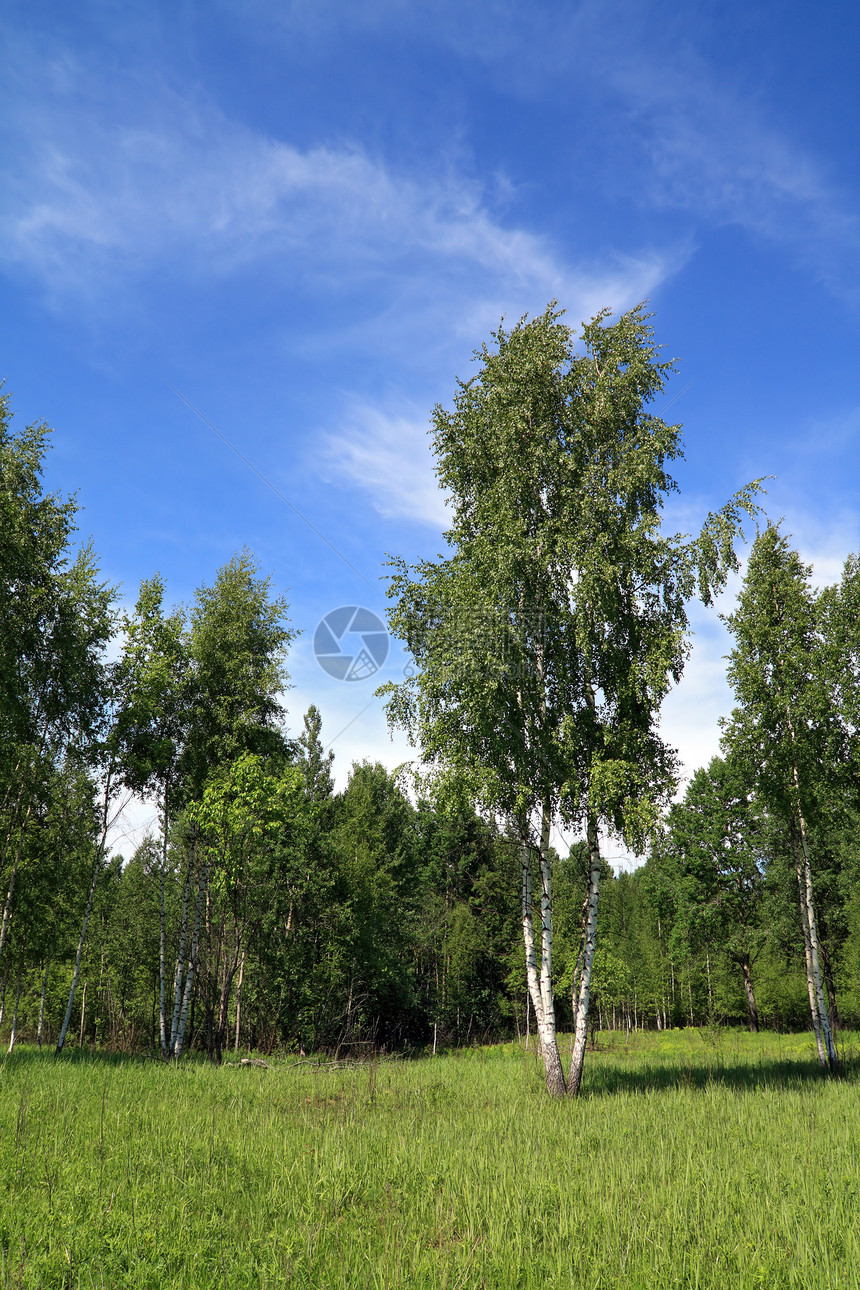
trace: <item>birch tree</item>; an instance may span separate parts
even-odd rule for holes
[[[478,373],[457,386],[452,410],[434,409],[432,438],[439,480],[451,496],[450,555],[412,567],[396,559],[389,587],[391,628],[409,647],[418,668],[413,678],[386,688],[389,721],[406,729],[436,772],[467,777],[478,804],[505,820],[521,850],[522,925],[528,982],[550,1094],[578,1093],[584,1061],[601,876],[600,830],[610,830],[640,849],[675,781],[675,759],[656,727],[662,699],[681,675],[688,647],[687,601],[696,593],[707,603],[736,563],[733,546],[743,513],[754,513],[755,484],[743,489],[721,510],[709,516],[698,538],[661,534],[660,507],[675,485],[666,465],[681,455],[681,427],[667,424],[648,407],[662,393],[673,364],[660,358],[643,306],[611,323],[606,310],[583,328],[581,350],[553,304],[541,316],[493,333],[493,344],[477,351]],[[575,1041],[569,1078],[565,1079],[557,1041],[553,992],[551,831],[554,824],[584,831],[590,858],[584,951],[575,1010]]]
[[[198,805],[216,776],[247,753],[282,764],[291,747],[283,732],[282,696],[289,684],[284,659],[296,632],[285,624],[287,601],[282,597],[271,597],[271,579],[259,576],[255,559],[244,550],[219,569],[212,585],[198,588],[190,615],[186,646],[191,673],[183,702],[182,746],[177,769],[183,801]],[[174,1005],[167,1045],[168,1055],[180,1057],[195,983],[199,981],[200,951],[208,932],[207,915],[211,900],[212,861],[197,835],[197,816],[190,810],[185,840],[187,864],[174,983]]]
[[[164,584],[160,574],[142,582],[134,612],[123,616],[124,645],[118,668],[127,698],[116,727],[115,740],[121,759],[121,774],[126,785],[138,794],[157,793],[161,817],[161,851],[159,884],[159,1040],[163,1055],[168,1054],[168,1035],[166,1015],[166,889],[170,824],[180,795],[179,764],[187,732],[190,679],[190,660],[182,610],[163,613]]]
[[[670,808],[666,841],[676,860],[676,928],[691,949],[705,947],[706,954],[718,947],[741,975],[747,1004],[749,1030],[758,1031],[759,1023],[752,969],[767,940],[767,929],[762,925],[766,859],[761,823],[751,798],[749,777],[735,758],[713,758],[706,769],[697,769],[688,785],[683,802]]]
[[[94,554],[88,542],[72,550],[77,503],[43,491],[42,474],[50,430],[43,424],[28,426],[17,435],[12,432],[8,397],[0,396],[0,596],[4,608],[0,620],[0,818],[4,827],[0,843],[2,910],[0,917],[0,957],[1,961],[14,912],[16,885],[28,852],[28,833],[38,812],[39,794],[56,769],[69,761],[93,766],[102,745],[105,677],[104,649],[114,629],[115,590],[101,580]]]
[[[201,889],[206,891],[204,999],[211,1057],[220,1063],[227,1040],[229,1009],[233,985],[248,946],[262,922],[272,883],[286,877],[283,855],[301,849],[296,840],[301,833],[306,802],[302,771],[289,765],[278,774],[267,772],[259,757],[245,753],[229,767],[215,773],[200,801],[191,805],[188,812],[195,826],[202,873]]]
[[[811,1019],[821,1064],[835,1070],[838,1063],[822,975],[822,948],[819,935],[814,879],[814,827],[823,814],[822,769],[841,761],[842,729],[827,686],[817,603],[810,585],[811,567],[804,564],[775,525],[769,524],[753,545],[737,610],[724,619],[736,642],[729,661],[728,675],[738,702],[725,728],[724,744],[754,773],[762,800],[785,824],[793,847]]]

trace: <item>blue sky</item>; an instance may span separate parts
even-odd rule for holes
[[[92,536],[105,572],[132,602],[140,579],[159,569],[173,601],[186,601],[238,547],[248,546],[290,601],[292,621],[303,633],[292,654],[291,720],[317,701],[342,781],[352,759],[366,754],[396,765],[410,755],[401,738],[390,743],[372,680],[340,683],[324,675],[311,655],[314,626],[330,608],[355,603],[382,610],[385,553],[432,558],[446,521],[425,440],[430,407],[447,401],[491,327],[559,299],[571,322],[650,299],[658,338],[679,362],[671,414],[685,424],[687,454],[666,524],[688,531],[750,477],[773,474],[766,502],[825,582],[860,545],[858,351],[860,347],[860,169],[856,7],[837,3],[817,12],[795,3],[669,5],[621,0],[575,3],[444,0],[210,0],[210,4],[9,2],[1,20],[0,230],[1,370],[22,423],[43,418],[55,428],[49,485],[79,494],[82,532]],[[695,614],[696,644],[684,683],[667,704],[665,727],[691,769],[717,751],[717,717],[731,705],[723,679],[726,639],[713,612]],[[341,560],[170,388],[192,403],[345,558]],[[396,677],[405,660],[393,648],[381,678]]]

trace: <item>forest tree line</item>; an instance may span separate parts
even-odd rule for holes
[[[143,581],[133,611],[121,611],[89,545],[75,545],[76,502],[44,492],[42,475],[49,431],[40,424],[15,433],[7,397],[0,407],[2,649],[0,769],[0,1025],[6,1042],[101,1044],[178,1056],[193,1048],[218,1060],[232,1048],[359,1051],[367,1048],[456,1044],[535,1032],[522,946],[522,836],[502,814],[479,810],[465,780],[449,773],[418,782],[369,762],[353,765],[345,788],[336,792],[318,710],[311,706],[294,736],[287,726],[288,607],[247,552],[237,553],[185,607],[169,608],[160,576]],[[722,755],[693,775],[682,798],[651,822],[644,864],[628,873],[600,861],[600,932],[590,971],[590,1030],[731,1023],[786,1028],[813,1025],[823,1059],[839,1025],[860,1023],[860,903],[857,782],[860,667],[860,565],[850,558],[839,584],[820,591],[778,527],[767,524],[755,539],[737,609],[726,620],[735,641],[728,669],[737,705],[722,729]],[[595,861],[594,840],[558,845],[541,856],[554,873],[552,991],[560,1028],[574,1024]],[[158,827],[129,858],[111,853],[108,842],[116,813],[131,793],[158,803]]]

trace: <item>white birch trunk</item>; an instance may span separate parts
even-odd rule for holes
[[[175,1045],[172,1055],[177,1060],[181,1057],[184,1045],[185,1033],[195,973],[195,965],[197,958],[202,910],[206,884],[206,867],[205,862],[202,868],[199,886],[191,948],[183,994]]]
[[[831,1071],[838,1067],[838,1061],[829,1020],[827,1005],[822,983],[819,943],[815,913],[811,869],[799,774],[796,759],[792,757],[792,772],[803,861],[803,873],[798,872],[802,913],[808,945],[807,968],[808,981],[812,987],[810,993],[814,998],[813,1025],[815,1021],[814,1011],[818,1014],[820,1033],[816,1032],[820,1060],[822,1060],[822,1041],[826,1054],[823,1064],[829,1064]],[[786,708],[786,715],[792,749],[796,751],[796,736],[790,710]]]
[[[80,965],[97,882],[103,868],[106,849],[107,834],[112,822],[109,816],[113,770],[109,769],[105,779],[102,815],[102,826],[101,837],[97,848],[91,883],[76,955],[72,981],[67,1005],[56,1048],[57,1056],[62,1052],[71,1018],[80,969]]]
[[[585,944],[579,993],[576,1009],[574,1042],[567,1090],[569,1095],[576,1096],[580,1088],[585,1057],[592,970],[596,943],[598,904],[601,866],[598,841],[597,822],[594,816],[589,812],[587,827],[587,838],[590,861],[590,869]]]
[[[39,1018],[37,1032],[37,1045],[41,1049],[43,1043],[44,1033],[44,1018],[46,994],[50,963],[49,958],[45,966],[41,991],[40,1000]]]
[[[66,1009],[56,1048],[57,1056],[61,1053],[64,1045],[72,1014],[75,995],[79,977],[82,955],[96,887],[102,868],[103,859],[102,846],[98,851],[91,882],[82,926],[77,949],[71,986]]]
[[[808,927],[812,976],[823,1041],[826,1050],[827,1062],[833,1071],[838,1067],[838,1059],[830,1025],[826,997],[824,993],[820,963],[820,951],[813,895],[811,868],[807,844],[805,822],[802,812],[799,812],[799,819],[803,861],[803,885],[802,896],[805,902]]]
[[[83,1044],[85,1028],[86,1016],[87,978],[85,977],[84,985],[82,993],[81,1016],[79,1039],[79,1048],[82,1048]]]
[[[16,990],[13,1017],[8,1053],[12,1053],[15,1045],[17,1034],[17,1024],[22,981],[22,971],[19,967],[19,970],[16,985]]]
[[[159,1038],[162,1055],[167,1057],[168,1051],[165,1008],[166,978],[166,929],[165,906],[165,875],[167,856],[168,833],[167,794],[165,789],[162,822],[162,845],[160,871],[160,929],[159,952]]]
[[[796,873],[801,920],[801,927],[804,945],[806,976],[811,1018],[820,1064],[827,1066],[827,1057],[823,1043],[813,977],[811,949],[808,922],[808,913],[805,899],[804,888],[803,866],[796,839],[793,839]]]
[[[749,1028],[751,1032],[759,1032],[759,1021],[750,964],[748,959],[744,958],[742,965],[742,970],[748,1006],[749,1022]]]
[[[4,902],[2,917],[0,924],[0,960],[2,960],[11,919],[12,901],[17,873],[18,861],[16,858]]]
[[[11,875],[3,906],[2,921],[0,921],[0,961],[2,961],[12,916],[12,906],[17,875],[23,852],[26,826],[32,807],[29,806],[21,824],[17,847]]]
[[[537,963],[534,934],[532,899],[531,847],[525,839],[522,848],[523,861],[522,896],[522,922],[524,939],[528,993],[534,1013],[539,1036],[541,1032],[543,1004],[540,986],[540,978]]]
[[[191,878],[192,869],[189,864],[184,886],[179,945],[174,980],[174,1001],[170,1035],[168,1045],[168,1055],[173,1056],[177,1037],[183,992],[184,977],[186,968],[185,957]]]
[[[542,809],[539,861],[541,880],[541,959],[540,986],[543,1018],[542,1045],[545,1066],[547,1091],[554,1096],[564,1096],[566,1090],[562,1063],[558,1048],[552,982],[552,884],[551,861],[549,854],[550,834],[550,818],[548,809],[545,805]]]
[[[242,994],[244,974],[245,958],[245,951],[243,948],[241,959],[237,989],[236,1016],[234,1051],[238,1051],[240,1044],[241,1024]],[[434,1051],[435,1049],[435,1030],[434,1032]]]

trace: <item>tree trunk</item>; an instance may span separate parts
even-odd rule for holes
[[[102,826],[101,837],[97,848],[91,883],[76,955],[72,981],[66,1010],[56,1048],[58,1056],[62,1051],[71,1018],[83,950],[97,882],[103,868],[107,835],[110,824],[109,815],[113,770],[109,769],[105,778],[102,812]]]
[[[233,983],[240,959],[239,934],[237,930],[236,937],[236,944],[232,957],[228,962],[226,952],[218,1004],[217,1023],[215,1031],[215,1057],[218,1065],[222,1063],[224,1049],[228,1047],[229,1003]]]
[[[162,1055],[166,1057],[168,1053],[165,1007],[166,979],[166,928],[165,905],[165,874],[167,858],[168,832],[167,794],[165,789],[164,806],[162,820],[162,844],[160,868],[160,910],[159,969],[159,1039]]]
[[[243,986],[245,959],[245,950],[243,949],[241,958],[237,988],[236,1018],[234,1051],[238,1051],[240,1044],[241,1022],[242,990]],[[434,1051],[435,1049],[435,1030],[434,1032]]]
[[[16,983],[16,990],[13,1017],[8,1053],[12,1053],[15,1045],[17,1034],[17,1026],[23,971],[20,965]]]
[[[38,1027],[37,1032],[37,1039],[38,1047],[41,1049],[43,1043],[44,1033],[44,1018],[46,994],[50,963],[50,958],[46,962],[41,991]]]
[[[749,1032],[759,1032],[759,1022],[749,960],[746,956],[742,962],[742,969],[749,1016]]]
[[[805,821],[802,811],[798,808],[798,816],[803,862],[802,898],[805,902],[808,925],[811,964],[816,1002],[827,1061],[832,1071],[838,1068],[838,1059],[832,1035],[822,981],[820,962],[821,957],[814,903],[811,868],[807,842],[807,833]],[[797,771],[795,766],[795,782],[797,785]]]
[[[543,851],[544,834],[548,845],[548,822],[544,813],[539,859],[541,883],[541,963],[538,967],[533,918],[532,875],[532,843],[524,829],[522,843],[523,865],[522,918],[529,994],[534,1012],[542,1057],[544,1061],[547,1092],[557,1097],[564,1094],[564,1076],[557,1044],[554,1008],[551,984],[551,890],[548,858]]]
[[[592,969],[596,943],[599,891],[601,867],[596,818],[589,812],[587,824],[587,838],[590,861],[590,870],[588,894],[588,914],[586,926],[586,936],[579,993],[575,1017],[575,1033],[568,1085],[568,1094],[576,1097],[580,1088],[586,1048]]]
[[[807,909],[804,893],[803,867],[794,828],[792,828],[792,841],[795,852],[796,872],[801,920],[801,925],[804,947],[807,984],[811,1019],[816,1042],[819,1060],[822,1066],[827,1066],[827,1057],[823,1042],[814,981]]]
[[[86,1013],[87,979],[85,976],[85,979],[82,993],[81,1018],[79,1040],[79,1048],[83,1048],[84,1035],[85,1031]]]
[[[29,805],[21,824],[14,862],[4,902],[2,917],[0,924],[0,962],[2,960],[10,925],[12,913],[12,905],[17,875],[23,851],[26,827],[32,809]]]
[[[82,955],[95,892],[98,880],[102,870],[103,856],[103,848],[99,846],[89,891],[87,903],[77,949],[72,981],[67,1005],[56,1048],[57,1056],[62,1052],[71,1019],[75,995],[78,982]]]
[[[822,983],[819,944],[806,825],[802,804],[802,796],[797,761],[792,759],[792,773],[803,862],[802,878],[798,869],[798,880],[800,888],[801,903],[805,910],[809,948],[808,963],[808,975],[811,969],[811,975],[822,1040],[826,1051],[826,1061],[832,1071],[838,1068],[838,1059],[832,1035]],[[796,745],[795,729],[788,709],[786,713],[792,748]],[[819,1056],[821,1056],[821,1046],[819,1042]]]
[[[199,936],[206,881],[206,866],[204,862],[202,869],[199,886],[191,948],[185,982],[175,1044],[172,1054],[178,1061],[182,1054],[189,1006],[191,999],[199,941]]]
[[[552,880],[550,850],[550,818],[548,809],[545,805],[542,810],[539,862],[541,881],[541,962],[540,985],[544,1009],[544,1027],[543,1046],[547,1091],[554,1096],[564,1096],[566,1091],[563,1068],[557,1042],[556,1024],[552,980]]]
[[[833,1031],[839,1030],[841,1026],[837,1005],[832,963],[825,941],[821,939],[820,946],[822,961],[822,965],[827,994],[830,1019]]]
[[[175,1048],[182,1003],[184,978],[186,969],[185,960],[185,954],[192,871],[192,865],[189,864],[184,885],[180,935],[174,982],[174,1002],[170,1036],[168,1044],[168,1055],[172,1056]]]

